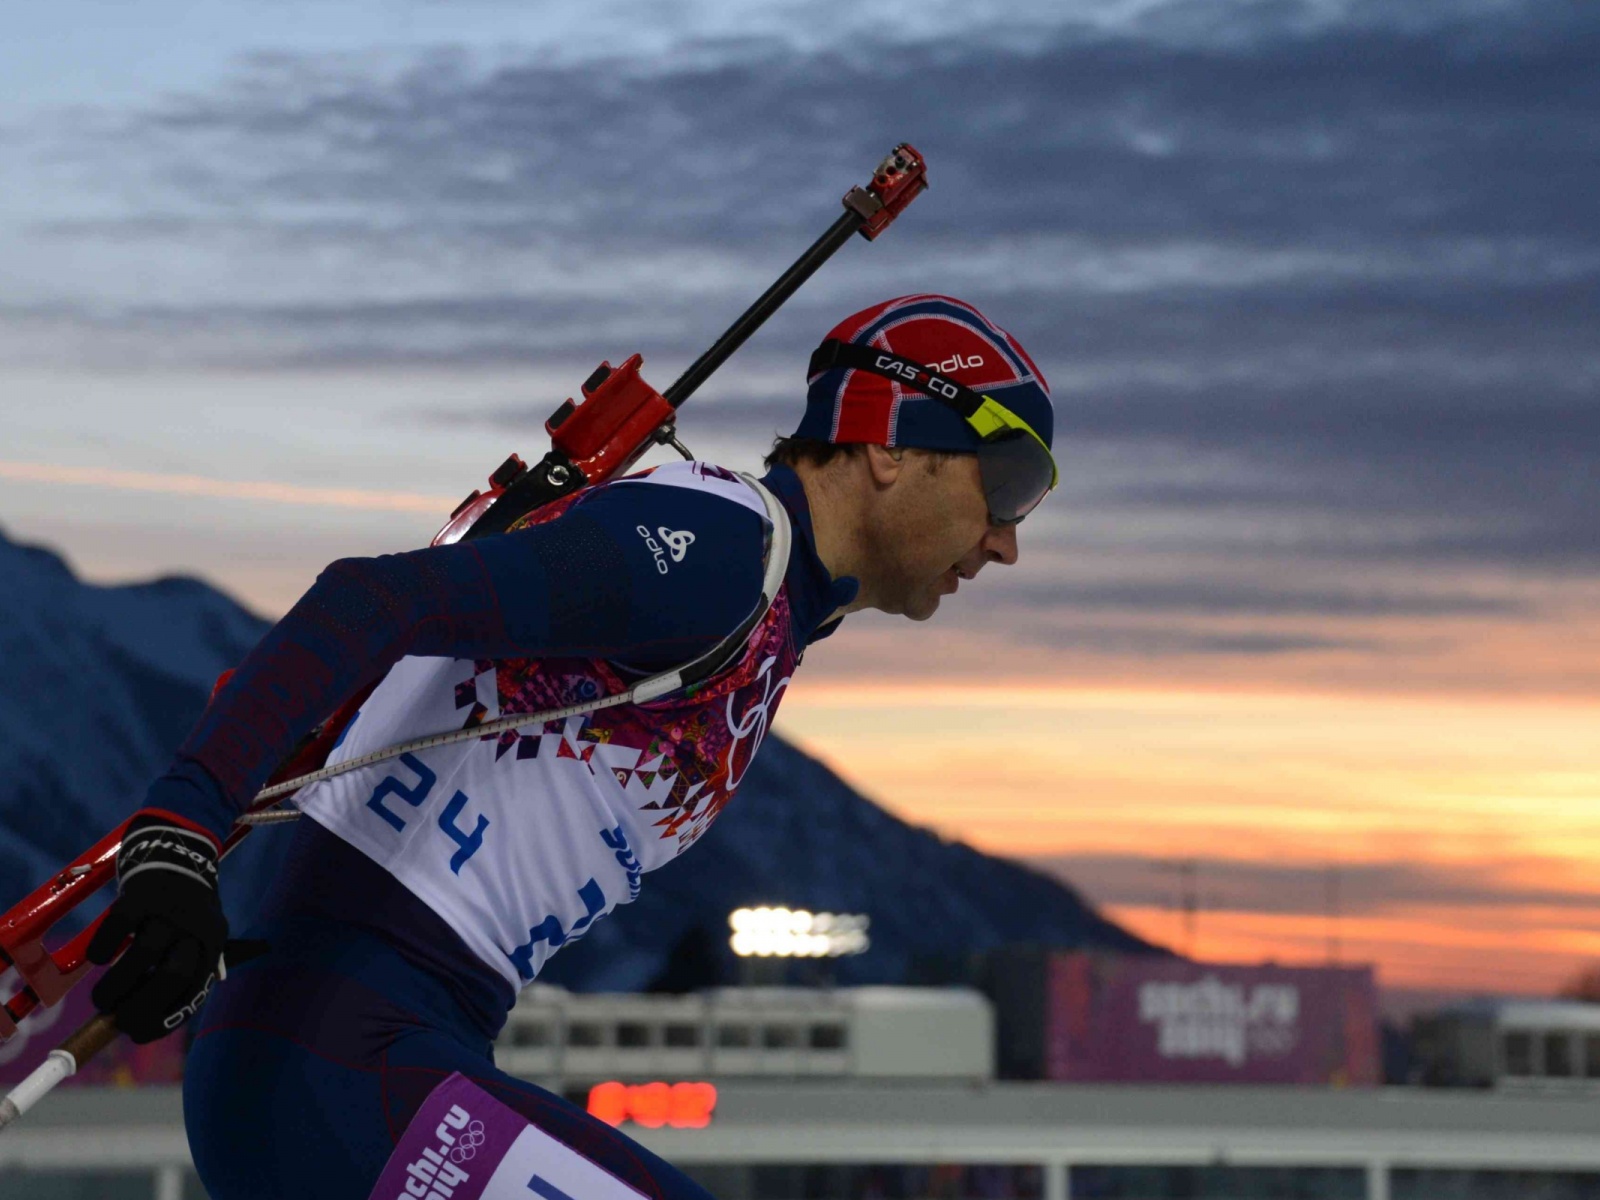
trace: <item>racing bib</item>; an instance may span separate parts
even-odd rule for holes
[[[781,587],[731,663],[700,684],[655,698],[414,751],[307,786],[294,799],[301,811],[383,867],[442,918],[474,953],[516,989],[531,983],[552,953],[586,935],[608,912],[639,897],[644,875],[674,859],[703,835],[736,792],[768,730],[800,656],[793,642],[787,587]],[[344,731],[327,760],[332,765],[426,735],[468,729],[516,714],[549,712],[625,692],[630,682],[605,661],[557,658],[480,660],[407,656],[395,666]],[[766,516],[765,504],[752,487],[721,468],[681,462],[611,487],[683,487],[709,491]]]
[[[368,1200],[647,1200],[640,1193],[580,1153],[558,1141],[457,1072],[452,1074],[428,1096],[399,1140]]]

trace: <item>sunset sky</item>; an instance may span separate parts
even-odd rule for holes
[[[0,62],[10,101],[0,116],[0,531],[57,548],[96,581],[196,573],[267,615],[281,613],[331,558],[417,546],[506,453],[542,454],[542,420],[600,361],[643,352],[646,377],[662,388],[836,215],[839,196],[902,138],[927,154],[932,189],[882,241],[850,244],[686,409],[681,433],[699,455],[745,469],[797,418],[808,351],[840,315],[904,291],[948,291],[979,305],[1030,349],[1054,387],[1063,487],[1022,529],[1022,564],[985,571],[923,627],[866,615],[810,655],[778,726],[902,816],[1057,873],[1138,932],[1209,959],[1374,962],[1390,987],[1548,992],[1600,953],[1600,78],[1600,7],[1578,0],[1046,0],[548,5],[491,0],[299,0],[269,5],[179,0],[62,0],[10,14]],[[1187,861],[1201,911],[1191,932],[1176,909]]]

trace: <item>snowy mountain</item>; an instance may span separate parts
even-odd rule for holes
[[[558,955],[546,977],[578,988],[631,989],[649,985],[674,957],[724,960],[726,913],[742,905],[773,903],[871,915],[872,950],[838,965],[841,981],[900,981],[926,961],[958,961],[976,951],[1016,941],[1139,950],[1150,947],[1103,919],[1069,889],[1038,873],[905,824],[863,798],[824,765],[774,736],[766,744],[736,798],[692,853],[650,876],[640,900],[597,925],[588,938]],[[49,550],[18,545],[0,536],[0,904],[10,905],[138,805],[144,788],[197,718],[217,674],[242,658],[267,626],[225,595],[193,579],[168,579],[132,586],[100,587],[84,584]],[[237,921],[273,864],[288,835],[271,829],[252,836],[222,872],[230,913]]]
[[[708,945],[725,950],[728,913],[741,906],[778,903],[819,911],[866,913],[870,918],[871,949],[865,954],[831,963],[840,983],[902,982],[912,978],[919,963],[948,971],[978,951],[1018,942],[1143,952],[1155,949],[1099,916],[1075,892],[1047,876],[902,822],[860,795],[824,765],[775,735],[764,744],[736,797],[692,851],[649,876],[640,899],[598,925],[585,940],[553,958],[547,979],[606,990],[643,988],[664,964],[666,948],[698,931]]]
[[[0,536],[0,905],[9,906],[139,806],[146,787],[193,725],[218,674],[245,654],[265,630],[265,623],[216,590],[194,580],[174,578],[118,588],[83,585],[59,557],[45,549],[17,545]],[[232,894],[261,868],[267,847],[245,848],[229,859]]]

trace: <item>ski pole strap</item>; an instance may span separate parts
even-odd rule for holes
[[[629,703],[643,703],[703,682],[730,664],[745,647],[753,629],[766,617],[784,582],[792,547],[792,528],[788,513],[776,496],[751,475],[740,473],[740,477],[762,500],[771,528],[765,555],[762,588],[758,601],[743,621],[710,650],[685,664],[643,679],[626,690],[593,701],[532,713],[518,713],[468,728],[427,735],[293,778],[259,791],[253,804],[283,798],[309,785],[406,754],[465,741],[491,738],[505,731],[586,714]],[[265,810],[245,813],[235,823],[244,825],[267,824],[292,819],[286,812]]]

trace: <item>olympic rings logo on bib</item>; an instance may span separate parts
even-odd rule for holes
[[[455,1147],[448,1153],[451,1162],[460,1163],[473,1159],[486,1139],[485,1125],[479,1120],[473,1120],[462,1133],[458,1135]]]

